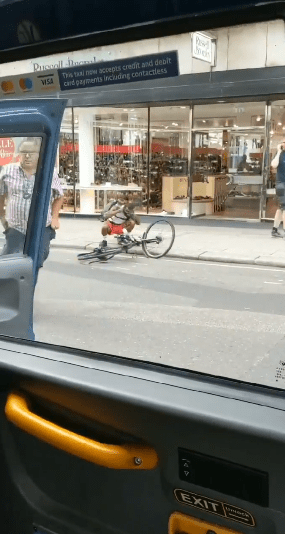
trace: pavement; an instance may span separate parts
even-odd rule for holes
[[[213,220],[203,220],[199,219],[187,220],[177,219],[173,221],[176,233],[174,244],[167,257],[230,263],[260,265],[278,267],[285,267],[285,239],[271,237],[272,223],[264,222],[256,222]],[[83,249],[91,249],[98,245],[101,238],[101,222],[95,218],[67,217],[63,215],[61,219],[61,226],[57,233],[56,240],[51,243],[52,247]],[[142,221],[141,225],[135,228],[132,235],[141,235],[154,218],[149,218]],[[142,254],[142,250],[136,250],[135,254]]]

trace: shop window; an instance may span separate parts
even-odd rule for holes
[[[188,160],[189,138],[189,106],[172,106],[168,107],[163,107],[151,108],[150,113],[150,158],[149,181],[149,212],[164,215],[187,216],[189,203],[188,192]]]
[[[76,173],[76,193],[75,198],[76,210],[86,214],[100,213],[109,202],[116,199],[125,200],[135,204],[137,212],[146,212],[147,202],[147,109],[95,108],[74,108],[75,122],[75,136],[78,141],[79,152],[74,159],[78,162]]]
[[[273,102],[271,106],[271,118],[269,144],[269,158],[268,173],[266,183],[266,196],[263,216],[270,219],[274,218],[276,210],[278,206],[275,187],[276,183],[276,175],[277,169],[272,168],[270,164],[276,153],[277,147],[285,138],[285,101],[279,101],[277,102]]]
[[[256,102],[252,103],[245,102],[241,103],[228,103],[198,106],[194,106],[192,169],[191,175],[192,185],[192,216],[214,216],[234,218],[246,218],[259,219],[261,211],[261,196],[263,181],[263,164],[265,144],[265,103]]]
[[[79,178],[79,162],[78,139],[78,120],[76,116],[73,118],[72,108],[67,108],[64,113],[60,131],[58,157],[58,169],[59,175],[64,191],[64,201],[62,211],[67,212],[71,212],[78,211],[78,207],[76,203],[75,186],[78,182]]]

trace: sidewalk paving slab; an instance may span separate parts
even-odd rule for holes
[[[271,266],[276,267],[285,267],[285,239],[272,239],[271,234],[271,224],[266,223],[252,224],[238,226],[229,221],[227,225],[223,224],[207,225],[204,220],[200,227],[196,222],[194,226],[187,220],[184,224],[178,223],[175,227],[176,235],[174,244],[167,256],[171,258],[246,264]],[[97,246],[102,239],[101,232],[101,222],[97,219],[65,218],[61,217],[61,227],[57,234],[56,240],[51,242],[51,248],[63,248],[79,250],[91,250]],[[140,226],[135,228],[133,235],[141,236],[150,223],[143,222]],[[132,251],[137,255],[144,254],[141,249],[137,248]],[[109,240],[110,245],[116,245],[116,240]]]
[[[201,260],[212,261],[216,261],[230,263],[245,263],[250,264],[254,263],[256,256],[251,254],[238,253],[232,252],[226,250],[221,252],[206,252],[200,255],[199,258]]]

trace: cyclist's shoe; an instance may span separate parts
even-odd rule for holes
[[[124,246],[122,245],[127,245],[131,243],[132,241],[131,237],[127,235],[121,235],[117,237],[118,244]]]
[[[272,237],[277,237],[281,238],[283,237],[282,235],[277,229],[273,228],[271,234]]]
[[[100,249],[108,247],[107,246],[107,240],[103,239],[99,244],[99,247]]]

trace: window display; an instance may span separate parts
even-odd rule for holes
[[[192,213],[226,217],[251,218],[256,219],[260,218],[261,200],[261,194],[263,182],[263,162],[265,142],[265,130],[264,121],[265,103],[228,103],[194,107],[194,118],[192,166],[193,170],[192,179]],[[201,124],[205,125],[202,129]]]
[[[58,161],[58,171],[60,180],[64,190],[64,200],[63,211],[71,212],[78,211],[79,207],[76,202],[75,188],[75,184],[79,182],[79,157],[78,136],[78,132],[75,133],[76,124],[79,120],[75,117],[73,121],[73,111],[71,108],[67,108],[64,113],[59,140]]]
[[[191,106],[182,105],[145,108],[78,107],[66,109],[61,129],[58,158],[59,175],[65,192],[63,211],[98,215],[111,199],[128,199],[136,204],[137,213],[181,217],[192,216],[239,217],[257,219],[262,216],[273,217],[275,210],[275,174],[265,160],[272,157],[279,140],[284,134],[285,101],[279,101],[270,106],[263,102],[221,103]],[[272,110],[271,125],[266,136],[268,109]],[[266,143],[270,137],[270,150]]]
[[[188,216],[189,197],[188,184],[189,179],[188,172],[189,130],[189,112],[190,108],[185,106],[170,106],[168,107],[155,107],[150,109],[150,169],[149,192],[149,212],[165,215]]]
[[[283,140],[285,136],[285,101],[272,102],[270,111],[271,113],[270,127],[269,138],[268,171],[266,186],[266,196],[264,206],[264,214],[265,218],[274,218],[278,205],[275,186],[276,184],[276,175],[277,169],[272,167],[270,164],[277,151],[277,147]]]
[[[138,213],[146,211],[147,182],[147,109],[131,109],[109,108],[96,110],[93,133],[94,137],[94,179],[95,201],[95,212],[100,212],[111,199],[126,199],[136,204]]]

